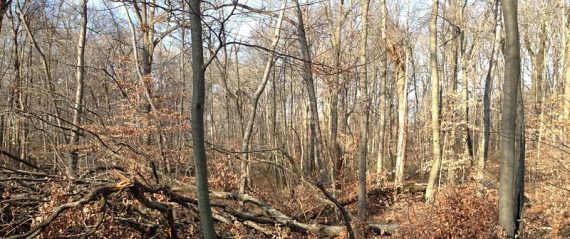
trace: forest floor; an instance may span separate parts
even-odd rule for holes
[[[131,164],[126,168],[107,168],[85,172],[81,177],[70,183],[61,172],[17,169],[0,182],[0,210],[1,214],[0,237],[15,236],[21,238],[38,235],[42,238],[68,237],[83,238],[194,238],[200,234],[195,191],[192,187],[194,178],[181,176],[171,179],[163,175],[152,175],[151,171],[138,164]],[[488,164],[486,177],[477,185],[462,170],[456,174],[464,180],[456,180],[454,185],[446,184],[447,172],[442,172],[442,182],[434,204],[426,205],[423,200],[425,177],[409,178],[403,190],[396,192],[387,177],[371,174],[368,178],[368,215],[366,223],[353,218],[352,226],[359,238],[384,238],[388,235],[378,235],[377,228],[388,229],[389,238],[500,238],[500,231],[497,226],[497,214],[498,162],[492,159]],[[348,238],[344,223],[339,211],[309,179],[304,181],[291,177],[296,183],[289,187],[275,183],[271,168],[257,165],[253,179],[254,183],[248,194],[237,194],[239,178],[235,165],[229,167],[222,157],[210,161],[210,194],[218,232],[225,238]],[[526,196],[529,201],[525,204],[524,221],[526,238],[570,238],[570,200],[568,158],[561,153],[544,152],[539,160],[535,152],[531,151],[527,154],[526,167]],[[358,185],[354,177],[341,184],[333,194],[340,204],[352,215],[356,215]]]
[[[429,206],[424,203],[423,191],[405,190],[397,195],[394,191],[392,183],[385,183],[380,187],[378,182],[383,180],[376,176],[368,175],[368,222],[386,225],[399,225],[399,231],[390,237],[401,238],[500,238],[501,233],[497,225],[497,217],[499,166],[497,160],[491,160],[487,167],[487,173],[480,186],[471,179],[459,180],[453,185],[441,185],[434,204]],[[542,159],[537,159],[535,150],[527,153],[526,166],[525,195],[527,199],[524,209],[524,228],[525,238],[570,238],[570,186],[570,171],[567,166],[569,161],[565,154],[555,151],[543,153]],[[302,211],[319,211],[318,215],[300,219],[316,222],[343,225],[337,210],[326,210],[315,201],[312,193],[290,195],[289,189],[283,189],[281,193],[267,192],[267,190],[256,190],[253,194],[259,195],[269,202],[279,202],[276,207],[292,213]],[[358,186],[355,181],[344,185],[335,193],[341,202],[356,197]],[[351,203],[346,206],[352,215],[356,215],[358,203]],[[388,236],[376,235],[365,229],[366,238],[383,238]],[[303,234],[288,233],[284,238],[294,237],[305,238]],[[421,185],[422,180],[407,181],[407,184]],[[257,188],[267,188],[268,185],[261,184]],[[295,192],[307,189],[300,187]],[[360,222],[354,222],[357,226]]]

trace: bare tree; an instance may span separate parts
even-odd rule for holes
[[[483,118],[482,116],[483,131],[481,139],[480,153],[477,165],[478,169],[477,176],[481,180],[485,165],[488,159],[489,149],[489,142],[491,134],[491,91],[493,75],[492,73],[495,67],[495,55],[499,49],[501,37],[501,21],[500,0],[494,0],[494,7],[493,9],[495,26],[494,31],[494,35],[491,52],[489,56],[489,63],[485,78],[485,85],[483,99]]]
[[[325,180],[329,177],[328,172],[328,166],[323,159],[322,152],[322,136],[320,128],[319,117],[317,103],[317,99],[313,77],[313,73],[311,55],[308,41],[306,35],[302,11],[300,6],[298,0],[294,0],[297,22],[297,35],[299,38],[300,47],[303,63],[303,77],[307,91],[309,102],[310,118],[309,116],[310,135],[309,150],[310,160],[313,161],[320,173],[323,180]],[[323,184],[328,185],[328,182]]]
[[[387,19],[386,0],[380,0],[381,14],[381,54],[381,67],[380,88],[379,102],[378,104],[380,108],[379,125],[379,134],[377,162],[377,169],[376,170],[378,174],[384,170],[385,151],[385,127],[385,117],[387,109],[386,104],[387,93],[386,90],[388,66],[388,62],[387,53],[388,49],[387,34],[387,28],[386,23]]]
[[[436,181],[441,167],[442,156],[441,153],[440,130],[440,118],[439,87],[438,63],[437,50],[437,24],[439,1],[437,0],[432,0],[432,10],[430,24],[430,57],[431,79],[431,91],[432,129],[433,162],[430,173],[425,196],[427,202],[433,201]]]
[[[204,238],[209,239],[213,239],[217,237],[215,232],[212,211],[210,205],[208,185],[208,175],[207,160],[204,142],[205,138],[204,129],[205,89],[205,78],[204,74],[205,68],[203,52],[202,31],[202,13],[200,9],[201,0],[192,0],[189,5],[190,9],[191,34],[192,50],[192,71],[193,85],[191,113],[191,117],[193,150],[196,172],[196,178],[198,202],[201,226]]]
[[[367,195],[366,188],[367,163],[368,141],[369,100],[368,97],[368,73],[367,49],[368,27],[368,20],[369,0],[364,0],[362,10],[362,26],[360,54],[360,62],[361,66],[360,73],[360,83],[359,87],[360,95],[360,122],[359,157],[359,193],[358,216],[362,219],[366,219],[366,199]]]
[[[260,98],[263,93],[270,78],[270,74],[275,63],[275,58],[273,53],[269,53],[268,60],[265,67],[261,82],[258,86],[251,101],[251,111],[247,123],[243,137],[241,149],[244,154],[241,164],[241,171],[239,192],[244,193],[249,180],[249,153],[247,152],[249,149],[249,143],[255,122],[258,104]],[[269,50],[275,51],[279,42],[280,37],[281,27],[283,21],[287,0],[283,0],[282,9],[275,27],[271,44]]]
[[[524,170],[524,158],[520,158],[520,152],[524,152],[520,145],[517,145],[521,140],[520,136],[517,136],[517,119],[517,113],[522,111],[517,109],[521,84],[520,77],[521,70],[520,65],[520,45],[517,14],[517,2],[513,0],[503,0],[502,3],[506,37],[506,41],[504,50],[505,60],[505,72],[504,72],[502,113],[501,142],[500,178],[499,191],[499,225],[506,231],[508,238],[515,238],[521,221],[520,215],[522,203],[523,189],[521,174],[517,170]],[[524,123],[519,120],[518,124]],[[516,153],[518,148],[519,154]]]
[[[80,4],[81,14],[80,29],[77,46],[77,55],[76,78],[76,84],[75,97],[73,107],[72,123],[74,128],[69,142],[71,149],[68,155],[68,175],[75,175],[76,171],[77,171],[78,155],[76,147],[79,141],[81,119],[81,115],[83,110],[84,86],[85,72],[85,50],[86,40],[87,18],[88,18],[87,11],[87,0],[81,0]]]

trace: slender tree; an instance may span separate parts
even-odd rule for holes
[[[477,165],[478,169],[477,176],[480,180],[482,177],[486,162],[488,158],[489,148],[489,142],[491,134],[491,89],[493,77],[492,78],[495,62],[495,55],[499,48],[501,37],[501,21],[500,0],[494,0],[494,23],[495,21],[494,35],[491,52],[490,56],[488,61],[489,63],[485,78],[485,82],[483,100],[483,115],[482,119],[483,129],[483,133],[481,139],[480,153]]]
[[[249,141],[250,141],[256,117],[258,105],[259,100],[264,91],[269,80],[271,71],[275,63],[275,58],[273,53],[270,53],[265,67],[261,82],[257,88],[251,101],[251,110],[245,130],[242,141],[242,145],[241,149],[244,154],[243,159],[241,163],[241,169],[240,184],[239,191],[244,194],[249,178],[249,155],[247,152],[249,149]],[[275,28],[272,41],[270,47],[271,51],[275,51],[280,38],[281,26],[283,21],[286,4],[288,0],[283,0],[282,9],[277,22]]]
[[[402,187],[404,180],[404,172],[406,155],[407,143],[408,105],[408,81],[410,72],[409,61],[411,56],[409,42],[404,41],[404,43],[399,47],[402,49],[395,49],[395,56],[396,60],[395,64],[396,72],[396,82],[398,106],[397,113],[398,124],[397,133],[397,137],[395,175],[395,187]],[[407,9],[406,31],[409,32],[410,22],[410,1],[407,1],[408,11]],[[392,47],[397,47],[392,43]]]
[[[302,11],[298,0],[293,0],[297,19],[297,35],[299,39],[301,54],[303,62],[303,76],[309,100],[309,108],[310,112],[309,119],[310,136],[309,149],[310,150],[309,155],[311,155],[310,160],[314,162],[320,172],[322,180],[325,180],[329,177],[328,172],[328,168],[323,159],[322,154],[322,136],[320,127],[316,91],[313,77],[313,73],[311,55],[309,45],[306,34]],[[327,185],[328,181],[323,184]]]
[[[566,16],[566,22],[564,22],[564,38],[566,43],[565,48],[564,59],[565,69],[566,71],[564,85],[564,120],[570,120],[570,18],[568,15],[570,12],[570,8],[566,5],[565,1],[562,1],[562,8]]]
[[[367,55],[368,22],[368,18],[369,0],[364,0],[362,12],[362,26],[360,55],[360,62],[362,67],[360,69],[360,83],[359,87],[360,95],[360,108],[361,112],[360,125],[359,159],[359,193],[358,214],[359,218],[364,219],[366,218],[366,197],[367,195],[366,190],[367,158],[368,144],[368,121],[369,115],[368,110],[369,106],[368,91]]]
[[[431,90],[432,130],[432,138],[433,162],[429,177],[425,197],[427,202],[431,202],[433,200],[436,182],[441,166],[442,157],[441,153],[440,130],[440,117],[439,86],[438,64],[437,49],[437,21],[439,4],[439,0],[432,0],[432,7],[431,18],[429,26],[430,32],[430,57],[431,79]]]
[[[209,197],[207,160],[204,142],[205,138],[204,129],[205,88],[205,69],[203,53],[202,32],[202,24],[201,26],[202,14],[200,8],[201,0],[190,0],[190,6],[191,37],[192,47],[192,75],[193,85],[191,114],[192,136],[193,150],[195,165],[198,203],[200,219],[203,237],[206,239],[213,239],[217,237],[215,231]]]
[[[386,1],[384,0],[380,0],[381,14],[381,53],[381,69],[380,86],[379,105],[380,109],[379,126],[379,133],[377,163],[377,168],[376,170],[378,174],[383,171],[384,164],[385,144],[385,117],[387,109],[386,104],[387,93],[386,90],[388,66],[387,49],[388,51],[387,32],[386,34],[387,29],[386,24],[387,18]]]
[[[77,47],[77,55],[76,78],[76,84],[75,97],[73,107],[73,114],[72,121],[74,130],[72,132],[69,142],[71,149],[68,155],[68,176],[76,175],[78,160],[78,155],[76,146],[79,141],[81,119],[81,115],[83,110],[85,67],[85,53],[87,21],[87,0],[81,0],[80,5],[81,12],[80,29]]]

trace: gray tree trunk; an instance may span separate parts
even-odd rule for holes
[[[293,0],[295,7],[297,19],[297,33],[299,40],[303,62],[303,76],[307,90],[309,101],[309,107],[310,113],[309,117],[310,135],[310,151],[309,155],[313,155],[313,158],[308,159],[315,163],[316,168],[320,171],[321,179],[325,181],[329,178],[329,170],[328,166],[322,158],[321,154],[322,152],[322,136],[319,124],[319,117],[318,113],[316,92],[312,72],[312,63],[309,45],[306,36],[302,11],[300,6],[298,0]],[[326,186],[328,182],[322,182]]]
[[[197,193],[200,221],[203,237],[207,239],[213,239],[217,237],[214,226],[209,197],[207,160],[204,142],[204,128],[205,88],[204,65],[202,35],[200,0],[192,0],[190,3],[190,10],[192,53],[192,73],[193,85],[191,113],[192,138],[194,159],[195,163]]]
[[[518,95],[520,91],[520,76],[521,72],[520,59],[520,46],[517,16],[517,1],[513,0],[502,0],[504,21],[505,25],[506,43],[504,50],[505,60],[505,67],[503,89],[501,140],[500,178],[499,191],[499,225],[505,230],[508,237],[514,238],[516,234],[519,217],[519,213],[520,204],[517,199],[521,198],[523,192],[521,183],[519,172],[524,161],[520,154],[523,150],[517,144],[517,109]],[[517,155],[517,148],[519,148],[519,155]]]
[[[360,56],[360,62],[362,66],[360,69],[360,84],[359,88],[360,94],[360,109],[361,113],[360,118],[360,129],[359,152],[359,182],[358,205],[358,217],[362,219],[366,219],[366,185],[367,163],[366,159],[368,150],[368,128],[369,106],[368,92],[367,55],[368,20],[369,0],[364,0],[362,12],[362,26]]]

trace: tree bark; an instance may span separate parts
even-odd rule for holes
[[[404,61],[399,64],[403,64],[403,66],[399,67],[396,74],[398,79],[396,84],[398,96],[398,127],[397,150],[395,170],[396,171],[395,178],[395,184],[398,188],[403,185],[404,177],[404,167],[405,161],[407,133],[408,101],[407,97],[408,89],[408,77],[409,71],[408,66],[409,50],[406,45],[404,48],[405,54]]]
[[[306,87],[309,100],[309,107],[310,113],[309,117],[310,137],[309,150],[312,152],[308,155],[314,155],[314,158],[308,159],[315,163],[316,168],[318,168],[321,176],[321,179],[325,181],[329,178],[328,168],[325,162],[322,158],[322,136],[319,124],[319,117],[318,113],[316,92],[312,72],[312,63],[310,50],[306,35],[302,11],[300,6],[298,0],[293,0],[297,18],[297,33],[299,40],[303,62],[303,76]],[[324,182],[324,186],[328,186],[328,182]]]
[[[387,73],[388,64],[387,53],[387,37],[386,32],[387,30],[386,25],[387,17],[386,2],[385,0],[381,0],[380,5],[381,3],[381,42],[380,44],[382,49],[381,60],[381,71],[379,101],[380,112],[379,121],[379,134],[377,162],[376,166],[377,166],[376,172],[380,173],[384,170],[385,140],[385,117],[387,109],[386,104],[386,97]]]
[[[440,128],[440,119],[439,86],[438,64],[437,51],[437,23],[439,0],[432,0],[432,13],[429,27],[430,31],[430,57],[431,79],[431,90],[432,130],[433,163],[431,169],[425,196],[427,202],[433,202],[436,181],[441,167],[442,156],[441,155]]]
[[[359,194],[358,217],[362,219],[366,219],[366,185],[367,163],[366,159],[368,150],[368,130],[369,104],[368,93],[367,54],[368,20],[368,16],[369,0],[364,0],[362,12],[362,27],[360,55],[360,61],[361,65],[360,72],[360,84],[359,88],[360,94],[360,109],[361,113],[360,118],[360,129],[359,152]]]
[[[501,38],[501,19],[500,0],[495,0],[494,9],[494,18],[495,20],[494,37],[492,48],[488,63],[489,64],[488,69],[486,74],[484,91],[483,102],[483,115],[482,119],[483,127],[483,133],[481,139],[480,153],[477,165],[477,177],[479,180],[482,179],[485,166],[488,159],[489,147],[489,143],[491,132],[491,91],[493,76],[492,78],[492,74],[494,67],[495,59],[495,54],[499,49]]]
[[[566,70],[564,85],[564,118],[566,121],[570,120],[570,17],[568,17],[569,10],[564,0],[562,7],[564,8],[564,12],[566,16],[566,22],[564,22],[564,31],[566,44],[565,49],[564,58],[564,62]],[[564,133],[568,133],[568,128],[566,128]]]
[[[517,144],[516,140],[517,124],[517,106],[518,96],[520,89],[520,75],[521,71],[520,60],[520,46],[517,16],[517,2],[514,0],[502,0],[504,21],[505,25],[506,43],[504,50],[505,60],[505,67],[503,87],[503,96],[502,111],[500,177],[499,190],[499,225],[505,230],[508,237],[513,238],[515,237],[519,220],[518,210],[521,205],[517,203],[517,199],[522,195],[515,195],[515,193],[522,194],[521,185],[515,185],[516,181],[521,181],[515,179],[521,164],[524,160],[517,153]]]
[[[342,87],[341,82],[341,73],[337,72],[333,77],[333,82],[330,83],[329,88],[330,97],[329,101],[330,139],[330,143],[331,161],[334,160],[335,166],[333,170],[333,174],[342,179],[342,167],[343,167],[341,151],[338,141],[338,110],[339,96]],[[341,71],[341,43],[342,27],[347,15],[344,12],[344,6],[342,1],[341,1],[335,27],[330,33],[331,43],[333,50],[333,64],[336,71]]]
[[[80,30],[77,48],[76,84],[76,87],[72,121],[73,129],[69,143],[71,148],[68,157],[68,176],[73,176],[76,174],[78,161],[77,145],[79,141],[79,136],[81,128],[80,126],[81,122],[81,117],[83,110],[83,95],[84,89],[85,67],[85,52],[86,38],[87,14],[87,0],[81,0],[80,5],[81,11]]]
[[[217,237],[214,227],[212,212],[210,206],[208,183],[208,173],[206,153],[204,142],[205,138],[204,131],[204,116],[205,80],[204,73],[205,69],[204,62],[202,40],[202,34],[200,0],[192,0],[190,4],[191,38],[192,46],[192,75],[193,81],[192,104],[192,113],[191,117],[193,150],[195,165],[198,203],[201,226],[203,237],[207,239],[213,239]]]

